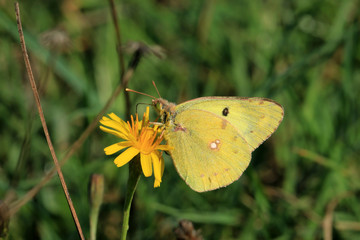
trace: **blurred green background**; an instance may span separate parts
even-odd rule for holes
[[[115,2],[124,46],[128,41],[139,41],[152,46],[161,46],[166,52],[166,59],[160,59],[150,54],[141,60],[129,84],[130,88],[157,96],[151,81],[155,81],[162,97],[177,103],[203,96],[247,96],[268,97],[282,104],[285,110],[284,120],[273,136],[254,152],[250,166],[239,180],[225,188],[202,194],[192,191],[177,174],[170,158],[165,155],[166,166],[161,188],[153,189],[153,177],[141,178],[133,203],[130,222],[129,239],[175,239],[173,230],[181,219],[189,219],[206,239],[332,239],[360,239],[360,170],[359,166],[360,144],[359,99],[360,89],[359,0],[268,0],[216,1],[134,0]],[[61,158],[102,108],[119,82],[120,70],[116,47],[116,38],[108,1],[90,0],[35,1],[20,2],[21,15],[27,45],[36,80],[42,84],[42,102],[49,129],[58,157]],[[34,107],[33,96],[29,85],[18,39],[13,1],[0,0],[0,7],[0,199],[9,207],[37,184],[53,165],[40,122]],[[104,156],[103,148],[118,140],[97,128],[62,169],[85,235],[89,236],[89,208],[87,187],[91,173],[103,174],[105,178],[105,194],[98,225],[98,239],[118,239],[121,226],[123,205],[128,173],[127,166],[118,169],[113,162],[114,156]],[[58,178],[54,177],[32,200],[20,208],[10,219],[8,239],[79,239]],[[122,94],[107,112],[113,112],[125,119],[124,95]],[[135,103],[151,103],[149,98],[131,93],[131,110],[135,113]],[[125,53],[125,66],[132,55]],[[138,111],[142,112],[146,108],[140,104]]]

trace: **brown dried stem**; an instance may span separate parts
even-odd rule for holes
[[[57,159],[52,143],[47,127],[42,108],[39,95],[37,89],[33,74],[26,47],[21,22],[19,6],[18,2],[15,2],[15,10],[18,29],[22,51],[27,71],[29,79],[32,89],[38,110],[40,118],[48,145],[60,180],[65,195],[75,223],[78,231],[78,233],[81,239],[85,239],[83,235],[81,227],[76,212],[69,194],[67,186],[61,170],[61,168]]]

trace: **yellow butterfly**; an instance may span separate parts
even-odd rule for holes
[[[248,166],[251,159],[251,153],[277,129],[283,118],[284,112],[281,105],[272,100],[263,98],[219,97],[202,97],[176,105],[161,98],[154,99],[153,103],[159,111],[162,121],[165,125],[165,138],[170,146],[175,147],[170,152],[175,166],[179,174],[192,189],[199,192],[208,191],[227,186],[238,179]]]
[[[175,166],[179,174],[192,189],[198,192],[204,192],[227,186],[237,180],[249,165],[251,158],[251,153],[277,129],[283,118],[284,112],[281,105],[272,100],[263,98],[219,97],[204,97],[191,100],[178,105],[171,103],[164,99],[154,97],[153,104],[159,112],[162,122],[165,126],[164,136],[168,143],[174,149],[169,151],[172,157]]]

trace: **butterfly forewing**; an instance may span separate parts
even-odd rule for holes
[[[220,97],[203,97],[188,101],[182,104],[178,105],[177,109],[178,113],[184,110],[201,110],[213,113],[213,114],[222,118],[230,123],[235,127],[237,131],[246,141],[253,150],[257,148],[261,143],[271,136],[272,133],[277,129],[283,118],[284,112],[282,107],[277,103],[269,99],[259,98]]]

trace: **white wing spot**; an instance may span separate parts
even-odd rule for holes
[[[219,141],[221,140],[216,139],[216,140],[209,143],[209,147],[211,150],[215,150],[216,151],[220,149],[221,142]]]

